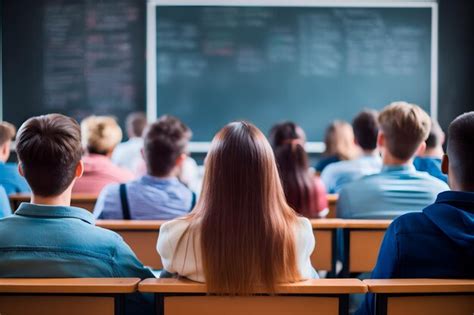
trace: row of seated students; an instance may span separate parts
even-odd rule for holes
[[[303,150],[304,136],[296,125],[284,126],[294,135],[287,139],[274,129],[271,136],[275,153],[263,134],[251,123],[237,122],[225,126],[214,138],[207,158],[202,193],[192,213],[163,225],[156,245],[167,273],[175,274],[206,283],[210,292],[248,294],[255,283],[262,283],[270,292],[278,282],[293,282],[317,276],[309,258],[316,245],[309,221],[295,213],[286,200],[291,200],[284,178],[280,179],[276,161],[290,152],[305,156]],[[32,118],[23,124],[17,136],[17,151],[22,173],[32,190],[32,203],[25,203],[11,216],[0,220],[0,277],[153,277],[152,273],[140,263],[127,245],[115,233],[95,227],[93,215],[84,210],[69,206],[73,187],[84,171],[80,127],[73,119],[56,114]],[[436,201],[421,212],[401,216],[391,225],[382,244],[380,257],[372,276],[376,278],[407,277],[438,277],[473,278],[474,189],[472,149],[474,142],[474,111],[458,117],[450,126],[448,134],[448,151],[443,161],[443,169],[449,176],[449,182],[453,190],[440,193]],[[405,103],[389,105],[379,116],[380,128],[378,139],[384,163],[397,162],[402,166],[408,165],[413,155],[423,147],[430,128],[430,120],[419,107]],[[163,117],[146,130],[144,140],[144,155],[149,174],[173,176],[185,157],[185,149],[178,150],[167,172],[161,173],[154,156],[165,151],[153,151],[158,143],[167,143],[169,148],[183,141],[183,148],[189,139],[187,128],[175,118]],[[393,153],[393,130],[400,130],[404,135],[400,140],[410,158],[404,162]],[[370,295],[359,312],[370,313],[373,306]],[[422,192],[414,198],[425,198],[426,188],[411,187]],[[410,174],[397,175],[396,180],[413,178]],[[304,194],[289,202],[295,204],[304,200]],[[308,188],[313,183],[309,177]]]

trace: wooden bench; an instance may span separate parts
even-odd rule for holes
[[[386,231],[392,220],[343,220],[343,239],[344,259],[343,268],[341,274],[342,277],[348,277],[352,274],[368,272],[372,271],[376,264],[381,243],[384,237]]]
[[[446,314],[455,315],[470,315],[474,314],[474,280],[427,279],[390,279],[388,280],[363,280],[367,285],[370,292],[375,294],[375,307],[377,315],[416,315],[420,314],[435,315],[442,315]]]
[[[328,200],[328,207],[329,211],[327,217],[328,218],[336,218],[336,212],[337,206],[338,194],[328,194],[327,198]]]
[[[80,315],[84,314],[93,315],[104,315],[123,314],[124,304],[124,295],[130,293],[136,292],[140,279],[136,278],[85,278],[63,279],[0,279],[0,314],[5,315]]]
[[[344,220],[338,219],[312,219],[311,222],[316,242],[315,250],[311,256],[311,264],[318,270],[324,270],[330,272],[334,272],[335,270],[337,247],[336,249],[337,241],[337,229],[344,227]]]
[[[98,196],[94,194],[73,194],[71,201],[71,206],[73,206],[85,209],[91,212],[93,211]],[[31,196],[30,194],[26,194],[15,194],[9,195],[9,197],[12,209],[14,212],[22,202],[30,202]]]
[[[367,287],[358,279],[326,279],[310,280],[298,283],[282,285],[277,288],[277,295],[267,295],[264,291],[257,290],[253,296],[243,296],[232,297],[226,296],[206,295],[206,285],[187,280],[175,279],[146,279],[139,284],[139,292],[154,293],[156,297],[157,309],[157,315],[180,315],[184,314],[203,315],[271,315],[276,314],[280,315],[293,314],[305,315],[314,314],[342,315],[348,313],[348,294],[367,292]]]
[[[97,220],[95,225],[117,232],[131,248],[138,258],[145,266],[149,266],[153,269],[158,270],[163,268],[161,258],[157,252],[156,246],[160,227],[165,221],[149,220]]]

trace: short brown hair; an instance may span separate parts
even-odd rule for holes
[[[129,137],[141,137],[145,128],[147,124],[146,115],[142,112],[133,112],[127,116],[126,121],[127,132]]]
[[[146,128],[144,138],[144,152],[148,173],[154,176],[165,176],[169,174],[175,165],[176,160],[181,154],[186,153],[187,146],[192,134],[190,129],[185,124],[175,117],[164,115],[155,122]]]
[[[474,122],[474,111],[472,111],[458,116],[449,126],[448,132],[447,151],[448,154],[450,167],[453,171],[456,179],[465,191],[474,191]]]
[[[375,150],[377,146],[377,139],[379,126],[377,120],[378,116],[378,112],[374,110],[365,110],[361,112],[353,119],[352,124],[353,129],[355,138],[359,146],[364,150]]]
[[[431,120],[427,113],[417,105],[411,104],[404,102],[394,102],[383,109],[378,118],[381,130],[385,136],[387,149],[393,156],[401,160],[409,160],[416,152],[420,144],[427,139],[431,126]]]
[[[15,137],[16,131],[16,129],[14,125],[10,123],[3,121],[4,122],[0,122],[0,146],[4,145],[7,141],[11,140]]]
[[[83,147],[90,153],[97,154],[106,155],[114,149],[120,142],[122,138],[122,131],[114,117],[106,116],[90,116],[81,121],[81,127]]]
[[[432,120],[431,122],[431,126],[430,131],[428,137],[425,142],[428,149],[429,148],[435,148],[443,144],[444,133],[439,124],[436,120]]]
[[[45,197],[58,195],[65,191],[74,179],[77,165],[81,159],[81,134],[79,125],[73,118],[58,114],[49,114],[49,115],[34,117],[27,120],[20,128],[18,133],[16,149],[25,177],[31,188],[34,194]]]

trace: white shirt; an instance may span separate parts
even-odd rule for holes
[[[329,165],[325,168],[321,174],[321,179],[324,183],[329,194],[330,193],[339,193],[344,185],[365,176],[375,174],[380,172],[382,168],[382,160],[379,155],[365,155],[357,159],[337,162]]]
[[[157,250],[161,257],[164,269],[171,273],[176,273],[191,280],[201,282],[205,282],[204,274],[202,264],[202,259],[199,236],[195,238],[191,237],[183,236],[189,226],[189,221],[182,219],[177,219],[165,223],[161,226],[157,244]],[[315,247],[315,241],[311,224],[307,218],[299,217],[295,229],[296,252],[298,269],[303,279],[318,278],[317,274],[311,264],[310,257]],[[183,238],[180,244],[179,248],[177,248],[178,243],[181,238]]]
[[[112,155],[111,159],[113,163],[122,168],[125,168],[133,172],[136,172],[138,166],[142,160],[141,149],[143,148],[144,142],[143,138],[135,138],[137,137],[129,139],[128,141],[119,144],[115,149]]]

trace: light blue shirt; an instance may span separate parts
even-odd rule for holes
[[[1,185],[0,187],[0,218],[11,215],[11,209],[8,196],[7,195],[4,188]]]
[[[382,170],[379,174],[371,175],[367,176],[348,184],[341,190],[337,204],[337,215],[339,218],[366,219],[392,219],[406,213],[420,211],[425,207],[434,202],[439,192],[449,190],[447,184],[440,180],[431,176],[425,172],[417,172],[413,165],[406,165],[404,166],[384,166]]]
[[[325,168],[321,174],[321,178],[325,185],[329,193],[338,193],[344,185],[365,176],[375,174],[380,172],[382,168],[382,160],[379,155],[366,155],[357,159],[337,162],[329,165]]]
[[[28,203],[22,203],[16,213],[0,220],[0,277],[55,277],[59,278],[70,277],[123,277],[154,278],[153,273],[142,265],[130,248],[119,235],[111,231],[94,226],[94,218],[92,214],[84,209],[73,207],[36,205]]]
[[[418,171],[421,171],[429,173],[430,175],[435,177],[447,183],[448,181],[447,175],[443,174],[441,168],[442,160],[438,158],[434,157],[416,157],[413,163],[415,167]]]
[[[193,193],[183,184],[176,178],[169,178],[163,179],[146,175],[136,180],[126,184],[127,197],[130,211],[130,215],[132,219],[141,220],[169,220],[181,216],[186,215],[191,209],[193,201]],[[123,219],[122,206],[118,184],[112,184],[105,187],[99,196],[93,212],[96,218],[105,219]]]
[[[6,163],[0,162],[0,185],[3,186],[7,194],[8,195],[18,193],[30,193],[30,188],[26,181],[19,173],[17,164],[13,163]]]

